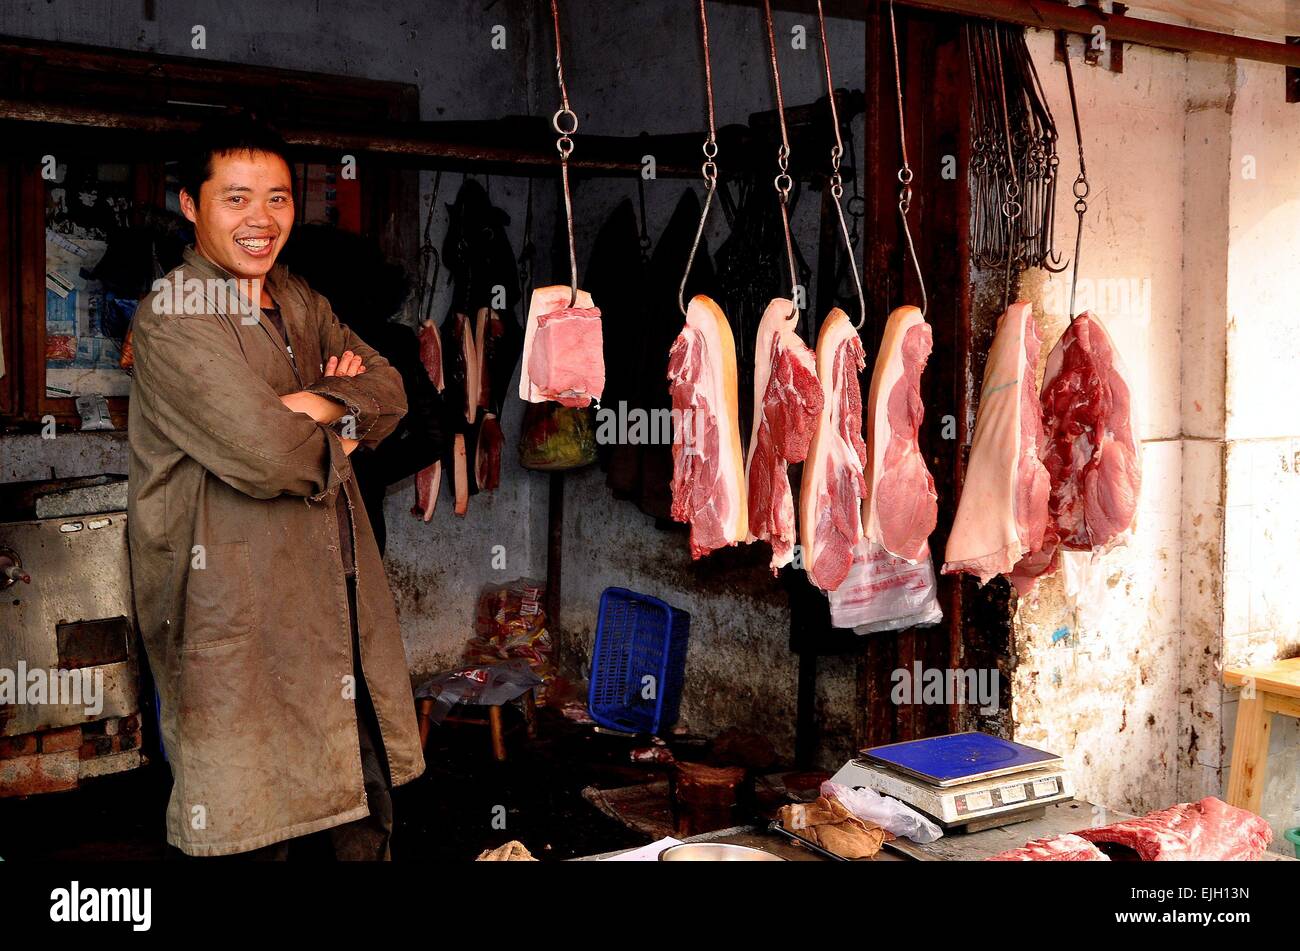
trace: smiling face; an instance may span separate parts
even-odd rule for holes
[[[211,156],[211,175],[202,183],[198,202],[183,189],[180,196],[182,213],[195,225],[195,250],[239,279],[262,278],[272,267],[292,228],[294,215],[290,170],[283,158],[267,152],[238,150]]]

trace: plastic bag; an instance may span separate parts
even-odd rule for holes
[[[490,665],[509,660],[525,661],[543,685],[538,692],[538,702],[545,705],[551,687],[556,677],[556,670],[551,658],[553,647],[542,605],[545,585],[538,581],[522,578],[503,584],[485,586],[478,600],[474,635],[467,643],[461,659],[470,664]]]
[[[891,555],[880,545],[862,538],[854,548],[853,561],[848,575],[837,590],[828,593],[832,622],[838,628],[852,628],[859,634],[938,624],[943,616],[936,597],[936,581],[930,553],[927,545],[920,560],[914,563]]]
[[[521,467],[542,471],[563,471],[582,467],[596,462],[596,436],[590,408],[566,408],[554,403],[531,403],[526,407],[518,449]]]
[[[927,844],[942,837],[943,831],[938,825],[903,803],[891,797],[883,796],[866,787],[852,788],[826,780],[820,787],[821,795],[837,800],[858,818],[875,823],[897,837],[906,837],[919,844]]]
[[[432,698],[435,702],[429,718],[435,723],[440,723],[457,703],[499,705],[515,699],[531,688],[541,684],[542,680],[530,667],[526,660],[517,659],[486,666],[467,667],[436,673],[415,691],[416,698]]]

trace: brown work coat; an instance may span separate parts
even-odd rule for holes
[[[392,595],[349,461],[337,432],[285,407],[277,397],[303,388],[345,403],[362,446],[374,446],[391,431],[407,409],[399,373],[336,318],[326,300],[279,264],[267,275],[267,286],[281,308],[297,370],[275,328],[220,289],[232,277],[190,248],[181,264],[142,301],[134,318],[135,378],[129,405],[129,542],[136,614],[162,703],[162,734],[174,779],[167,815],[167,840],[190,855],[218,855],[245,851],[361,818],[368,813],[359,749],[348,603],[336,512],[337,492],[345,491],[352,513],[362,671],[372,696],[394,786],[416,778],[424,769],[408,672]],[[349,349],[361,355],[367,372],[352,378],[324,377],[323,363]]]

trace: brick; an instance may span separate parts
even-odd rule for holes
[[[114,736],[118,734],[121,726],[121,720],[118,718],[114,718],[103,721],[103,733],[110,736]]]
[[[99,720],[82,724],[81,728],[84,736],[88,737],[94,735],[104,735],[106,731],[106,726],[111,721],[105,720]]]
[[[17,757],[0,761],[0,797],[24,796],[71,789],[77,787],[80,763],[77,750],[70,750],[54,753]]]
[[[125,733],[133,733],[140,730],[140,720],[138,715],[132,715],[127,717],[121,718],[120,723],[120,732]]]
[[[40,748],[42,753],[49,753],[70,750],[78,750],[82,744],[82,734],[80,726],[75,726],[47,731],[40,735]]]
[[[79,775],[82,780],[124,771],[138,767],[142,762],[141,754],[135,750],[80,761]]]
[[[80,747],[79,755],[81,759],[87,759],[113,752],[113,738],[104,736],[88,738]]]
[[[31,755],[37,753],[37,735],[32,733],[8,737],[0,737],[0,759]]]
[[[142,740],[142,733],[138,732],[127,734],[121,734],[118,739],[120,740],[119,749],[122,751],[127,751],[137,749],[141,746]]]

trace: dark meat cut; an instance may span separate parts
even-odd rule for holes
[[[529,402],[554,401],[569,407],[584,407],[600,399],[605,380],[600,312],[594,305],[590,294],[579,290],[573,306],[569,306],[571,291],[569,286],[549,286],[534,290],[530,303],[524,342],[523,367],[520,382],[520,397]]]
[[[692,558],[699,558],[720,547],[735,545],[748,539],[747,502],[738,417],[737,367],[734,340],[727,319],[712,299],[697,295],[688,306],[685,326],[671,347],[669,356],[668,375],[676,428],[673,441],[672,518],[691,524],[690,543]]]
[[[947,548],[943,573],[965,572],[976,576],[982,585],[996,575],[1010,572],[1025,554],[1041,550],[1048,520],[1049,479],[1040,458],[1043,431],[1035,375],[1041,345],[1029,302],[1016,302],[1001,316],[987,362],[966,475]]]
[[[918,436],[924,413],[919,383],[932,349],[932,330],[917,307],[905,306],[896,309],[888,319],[871,380],[867,416],[867,493],[862,507],[864,535],[893,556],[913,562],[929,557],[928,538],[937,523],[938,507],[934,481],[919,447]]]
[[[1008,850],[991,857],[986,861],[1109,861],[1108,857],[1090,842],[1076,834],[1070,833],[1031,841],[1020,847]]]
[[[1106,550],[1134,525],[1142,477],[1133,419],[1131,395],[1119,356],[1105,327],[1089,312],[1074,319],[1048,356],[1041,397],[1045,447],[1043,462],[1050,478],[1049,521],[1042,549],[1026,556],[1010,577],[1022,594],[1030,590],[1038,577],[1058,567],[1060,549],[1083,551]]]
[[[1178,804],[1139,818],[1127,819],[1101,828],[1080,830],[1078,835],[1094,843],[1114,858],[1135,858],[1145,861],[1192,861],[1259,860],[1272,840],[1272,829],[1262,818],[1246,810],[1232,806],[1214,797],[1207,797],[1198,802]]]
[[[778,298],[770,302],[760,323],[755,351],[754,414],[746,468],[748,499],[749,541],[762,540],[770,543],[773,552],[770,564],[774,574],[792,561],[796,529],[794,505],[787,472],[788,464],[802,462],[808,453],[813,431],[823,407],[823,390],[816,374],[815,354],[796,333],[793,302]]]
[[[862,400],[858,376],[865,367],[865,352],[857,333],[844,311],[835,307],[824,322],[818,336],[816,351],[817,373],[824,397],[803,470],[800,497],[800,537],[803,565],[811,581],[825,591],[835,591],[848,575],[855,548],[862,535],[862,501],[868,491],[866,479],[867,449],[862,436]]]
[[[443,366],[439,330],[432,321],[424,321],[419,332],[419,351],[420,359],[435,389],[440,393],[444,390]],[[417,473],[415,481],[416,487],[416,505],[411,511],[426,522],[430,521],[435,510],[441,482],[442,462],[437,461]]]

